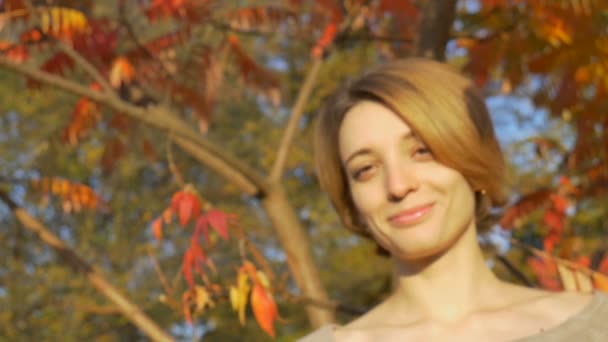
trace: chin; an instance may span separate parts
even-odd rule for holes
[[[435,243],[429,244],[423,243],[412,246],[411,244],[407,244],[411,246],[399,246],[394,245],[390,246],[387,250],[391,253],[392,257],[398,260],[406,262],[410,261],[413,262],[431,258],[438,256],[442,254],[449,249],[451,244],[446,242],[444,243]]]

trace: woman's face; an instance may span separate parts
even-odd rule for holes
[[[339,130],[339,151],[347,176],[352,199],[362,218],[376,241],[398,259],[409,260],[432,256],[447,250],[468,229],[474,229],[474,194],[465,178],[457,171],[447,167],[436,161],[431,153],[402,119],[385,106],[371,101],[362,101],[347,112]]]

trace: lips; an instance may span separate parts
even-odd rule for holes
[[[434,203],[431,203],[405,210],[389,217],[388,219],[391,224],[398,227],[407,227],[411,226],[420,222],[427,217],[434,205]]]

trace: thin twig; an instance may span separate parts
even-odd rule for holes
[[[272,269],[263,255],[257,248],[246,236],[244,232],[240,226],[236,225],[232,228],[235,232],[235,235],[244,243],[244,247],[248,249],[247,250],[252,256],[258,265],[260,265],[271,283],[274,283],[276,276]]]
[[[168,132],[173,131],[175,135],[174,141],[194,158],[204,164],[236,185],[246,194],[261,197],[270,191],[270,186],[259,173],[218,146],[205,139],[169,109],[161,105],[152,106],[145,108],[137,107],[116,97],[111,97],[101,92],[95,91],[78,83],[38,69],[32,66],[11,61],[4,57],[0,56],[0,67],[22,74],[36,80],[78,95],[83,96],[136,119],[149,125]]]
[[[301,87],[293,107],[292,112],[280,142],[276,160],[273,165],[269,178],[271,181],[276,182],[280,179],[285,165],[289,150],[295,135],[300,118],[303,114],[306,103],[309,98],[322,65],[323,59],[321,58],[314,58],[303,85]]]
[[[181,173],[177,167],[174,160],[173,156],[172,147],[172,142],[173,134],[171,131],[169,138],[167,141],[166,149],[167,151],[167,159],[169,168],[180,188],[182,188],[185,186],[185,182]]]
[[[169,298],[173,296],[173,291],[171,287],[170,287],[164,274],[158,264],[153,254],[152,253],[150,246],[148,246],[147,251],[147,253],[149,257],[153,267],[164,289],[166,294]]]
[[[158,64],[159,64],[165,76],[171,78],[173,76],[169,69],[166,65],[161,59],[157,58],[155,54],[146,46],[141,41],[136,34],[131,24],[126,17],[125,2],[120,0],[119,5],[119,20],[126,30],[128,36],[133,42],[137,47],[137,49],[144,52],[147,56]]]
[[[92,77],[95,81],[101,85],[105,92],[109,96],[116,96],[113,88],[104,77],[100,74],[96,68],[71,47],[64,42],[56,39],[56,44],[60,50],[74,60],[74,62],[82,67],[88,75]]]
[[[507,269],[510,272],[518,279],[524,284],[529,287],[535,287],[533,283],[519,270],[505,257],[501,255],[496,255],[497,260],[499,260]]]
[[[332,311],[336,310],[355,316],[359,316],[366,313],[368,311],[363,309],[350,306],[334,301],[326,301],[295,295],[286,291],[278,294],[287,300],[298,303],[302,303],[307,305],[311,305]]]

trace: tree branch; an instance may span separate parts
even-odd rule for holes
[[[114,287],[95,269],[72,250],[65,245],[62,241],[40,222],[28,214],[25,210],[21,208],[4,192],[0,190],[0,198],[11,210],[16,219],[27,229],[33,232],[44,242],[56,251],[64,262],[72,268],[74,272],[85,275],[92,286],[97,289],[100,293],[117,306],[123,315],[136,326],[142,330],[147,336],[156,341],[173,341],[173,339],[167,334],[138,307],[132,303],[125,297]]]
[[[450,37],[450,32],[455,16],[456,0],[429,0],[423,2],[423,5],[421,17],[423,18],[420,25],[417,43],[417,55],[438,60],[445,60],[445,51],[446,45]]]
[[[289,149],[293,140],[300,118],[302,115],[307,101],[310,95],[322,64],[323,58],[314,58],[313,63],[299,92],[292,110],[292,112],[278,148],[277,157],[273,165],[269,178],[271,182],[277,182],[281,177],[283,169],[285,165]]]
[[[190,139],[175,136],[173,140],[180,148],[187,152],[193,157],[218,173],[238,187],[245,193],[252,196],[263,196],[267,191],[263,180],[258,180],[259,187],[247,177],[246,178],[245,173],[225,162],[223,158],[200,146]]]
[[[529,287],[534,287],[534,284],[519,270],[505,257],[501,255],[496,255],[497,260],[498,260],[518,279],[525,285]]]
[[[329,300],[329,301],[310,298],[304,296],[300,296],[294,295],[288,292],[284,292],[279,294],[290,301],[314,306],[331,311],[335,311],[337,310],[355,316],[359,316],[365,314],[366,310],[349,306],[335,301]]]
[[[95,91],[80,84],[37,69],[31,66],[13,62],[4,57],[0,57],[0,67],[20,73],[36,80],[88,98],[161,130],[175,134],[175,140],[177,144],[186,149],[200,162],[206,165],[236,185],[246,194],[261,197],[269,191],[269,186],[262,177],[224,150],[210,142],[202,138],[198,132],[194,130],[169,109],[160,105],[143,108],[132,105],[115,96]]]

